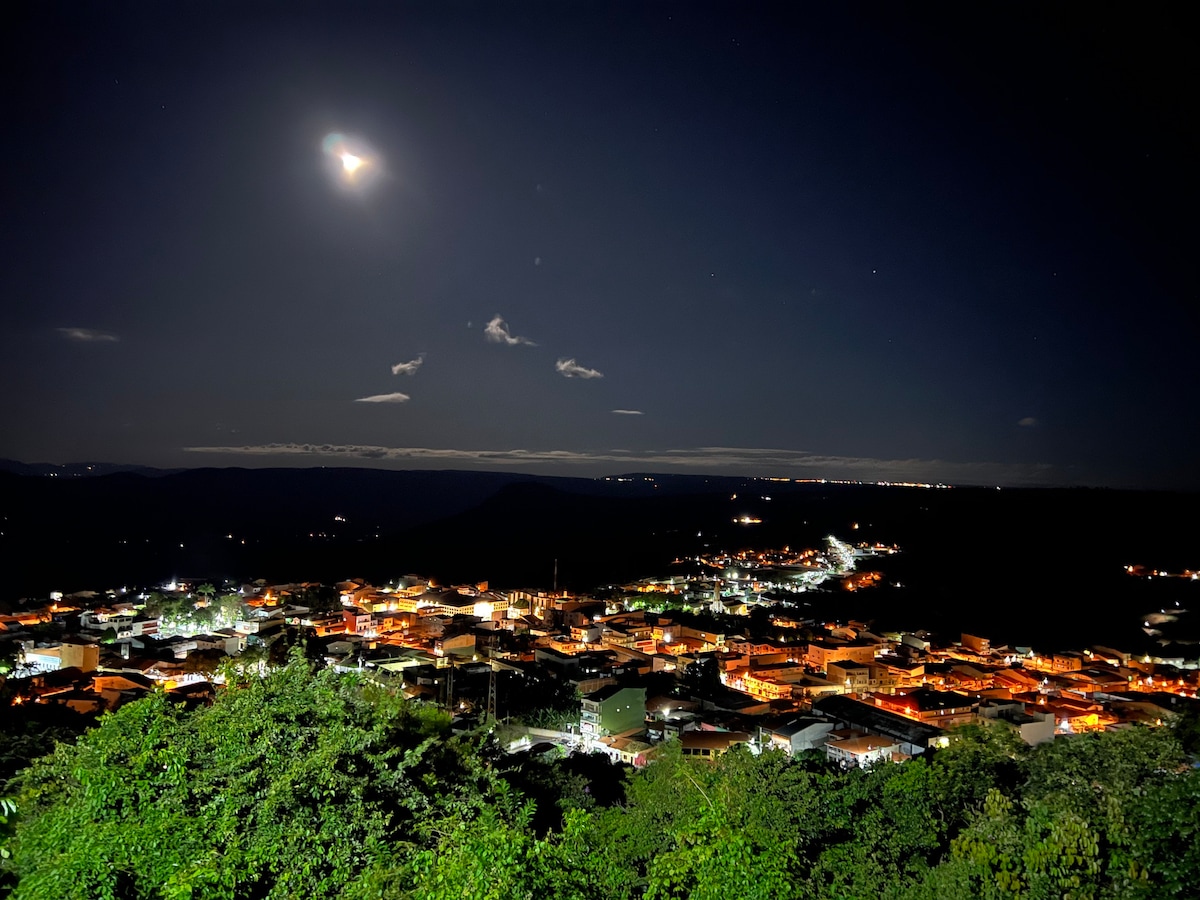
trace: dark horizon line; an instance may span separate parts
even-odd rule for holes
[[[873,480],[832,477],[799,477],[763,474],[753,475],[706,472],[661,472],[638,470],[597,475],[578,475],[498,469],[438,467],[404,468],[356,465],[308,465],[304,466],[272,465],[217,465],[174,467],[163,467],[132,463],[103,462],[94,460],[64,463],[37,462],[0,458],[0,471],[27,477],[49,477],[50,473],[14,471],[13,467],[71,469],[97,467],[109,470],[88,477],[102,477],[115,474],[153,475],[163,476],[202,471],[313,471],[320,470],[487,475],[548,479],[562,481],[576,480],[601,481],[623,478],[678,478],[769,481],[790,484],[821,484],[854,486],[962,490],[1046,491],[1065,490],[1191,494],[1200,492],[1198,487],[1162,487],[1061,482],[1017,484],[1001,484],[978,482],[920,481],[901,481],[882,478]]]

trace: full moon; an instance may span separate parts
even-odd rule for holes
[[[321,148],[326,160],[326,165],[329,172],[342,187],[357,192],[364,190],[382,174],[381,160],[368,144],[360,139],[336,132],[331,132],[323,138]]]

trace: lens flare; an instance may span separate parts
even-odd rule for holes
[[[335,132],[326,135],[322,142],[322,149],[325,154],[329,156],[334,156],[341,152],[346,140],[344,135]]]

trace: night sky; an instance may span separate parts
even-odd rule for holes
[[[100,461],[165,466],[348,465],[499,469],[570,475],[663,471],[967,483],[1199,487],[1196,257],[1197,58],[1176,8],[1101,10],[1073,5],[769,4],[16,2],[4,5],[3,264],[0,269],[0,456],[30,462]]]

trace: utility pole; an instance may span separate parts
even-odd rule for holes
[[[497,692],[496,669],[493,663],[489,669],[489,674],[486,715],[488,719],[494,722],[497,718]]]
[[[454,695],[454,667],[452,662],[446,669],[445,679],[446,691],[446,707],[453,715]]]
[[[556,557],[554,560],[553,587],[553,591],[556,595],[558,592],[557,584],[558,568],[558,560]]]

